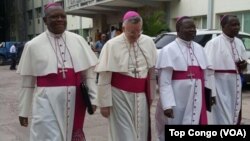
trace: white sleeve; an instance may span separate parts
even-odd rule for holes
[[[32,76],[22,76],[22,85],[19,97],[19,116],[24,117],[28,117],[30,115],[32,107],[33,92],[34,92],[36,77]]]
[[[96,104],[100,107],[107,107],[112,106],[112,95],[111,84],[112,72],[100,72],[99,75],[98,83],[97,96],[98,104]]]
[[[169,109],[173,107],[174,106],[176,106],[175,98],[172,86],[172,78],[173,70],[170,68],[164,68],[159,70],[159,84],[160,98],[162,105],[163,110]]]
[[[90,67],[90,68],[86,70],[86,83],[89,89],[89,92],[90,98],[92,105],[96,105],[97,103],[97,88],[95,80],[96,80],[96,73],[94,71],[94,67]]]
[[[154,100],[156,93],[156,74],[154,66],[153,68],[151,68],[149,69],[150,81],[150,95],[151,93],[150,97],[151,99],[149,100]]]
[[[212,97],[215,97],[216,95],[215,80],[214,74],[214,70],[210,69],[206,69],[208,70],[205,70],[205,87],[206,87],[212,90]]]

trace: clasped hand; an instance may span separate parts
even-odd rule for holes
[[[103,117],[108,118],[110,114],[110,108],[112,107],[101,107],[100,109],[100,113],[101,113]]]
[[[23,117],[19,116],[19,121],[21,126],[27,127],[28,125],[28,117]]]
[[[174,118],[173,109],[167,109],[165,110],[164,111],[164,115],[168,117],[169,118]]]

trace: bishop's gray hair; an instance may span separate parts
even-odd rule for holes
[[[128,23],[134,24],[141,23],[142,26],[143,22],[143,21],[141,17],[139,16],[133,16],[135,17],[131,17],[123,21],[122,27],[123,26],[124,26]]]

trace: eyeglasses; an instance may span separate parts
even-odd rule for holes
[[[133,30],[135,31],[129,31],[125,30],[125,34],[126,33],[130,35],[139,35],[143,33],[143,30],[137,31]]]

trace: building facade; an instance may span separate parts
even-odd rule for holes
[[[44,5],[49,2],[58,2],[64,4],[64,0],[1,0],[0,3],[0,44],[1,42],[10,41],[16,41],[20,42],[27,41],[31,39],[35,36],[41,33],[46,30],[46,26],[43,22],[43,18],[42,20],[43,15]],[[85,37],[89,36],[89,30],[93,27],[93,23],[91,18],[80,17],[75,15],[71,16],[72,15],[67,15],[67,19],[68,23],[67,26],[67,30],[69,30],[79,34]]]
[[[150,15],[155,11],[161,10],[168,14],[164,17],[167,22],[169,22],[169,15],[170,11],[169,10],[170,2],[176,0],[65,0],[65,9],[67,13],[74,15],[78,15],[86,17],[89,17],[93,19],[93,28],[91,33],[91,37],[94,38],[95,36],[95,32],[98,30],[104,33],[109,33],[113,25],[117,28],[121,28],[122,18],[123,15],[126,11],[131,10],[139,11],[141,15]]]
[[[223,15],[228,14],[233,14],[237,16],[240,20],[241,24],[241,31],[245,32],[250,33],[250,1],[248,0],[180,0],[176,1],[172,1],[171,4],[170,9],[171,13],[170,14],[171,19],[170,24],[172,29],[173,28],[177,17],[185,15],[190,16],[194,18],[197,26],[197,28],[205,28],[220,29],[220,19]],[[209,22],[208,20],[208,14],[211,14],[211,19]],[[210,27],[207,26],[210,21],[212,26]],[[211,9],[208,8],[211,7]]]
[[[0,38],[0,42],[9,41],[21,41],[25,40],[25,37],[22,35],[25,35],[26,31],[25,18],[25,0],[1,0],[0,5],[1,6],[0,11],[0,34],[1,32]]]
[[[44,6],[48,1],[61,2],[64,6],[66,13],[70,15],[67,16],[68,22],[67,29],[86,37],[90,35],[93,39],[95,35],[95,31],[109,32],[111,26],[121,27],[122,17],[127,10],[135,10],[141,13],[141,15],[150,15],[156,11],[162,11],[166,13],[164,19],[168,24],[171,31],[175,31],[175,23],[177,18],[184,15],[193,17],[198,28],[207,28],[220,29],[219,20],[225,14],[234,14],[239,17],[241,24],[241,31],[250,33],[250,0],[1,0],[0,4],[1,8],[0,21],[0,30],[1,32],[0,41],[27,41],[47,29],[42,20]]]
[[[27,33],[28,39],[30,39],[46,30],[46,27],[44,23],[42,17],[43,19],[44,12],[43,14],[44,9],[44,5],[45,5],[49,2],[57,2],[62,4],[63,6],[64,4],[64,0],[27,0],[27,9],[26,7],[27,15],[27,19],[28,23],[27,28]],[[67,15],[67,30],[74,32],[83,36],[83,37],[87,37],[89,33],[89,29],[91,29],[93,25],[92,20],[91,18],[82,17],[74,15]]]
[[[108,29],[113,25],[119,26],[121,22],[121,18],[125,11],[130,10],[135,10],[141,13],[145,14],[149,14],[157,10],[165,11],[166,15],[165,19],[169,26],[171,31],[175,31],[175,23],[177,18],[181,16],[190,16],[194,18],[197,28],[201,29],[221,29],[219,24],[221,16],[225,14],[234,14],[238,16],[241,22],[241,31],[250,33],[250,0],[186,0],[65,0],[65,8],[66,12],[75,15],[79,15],[93,18],[93,31],[99,30],[104,31]],[[92,36],[94,35],[92,32]]]

